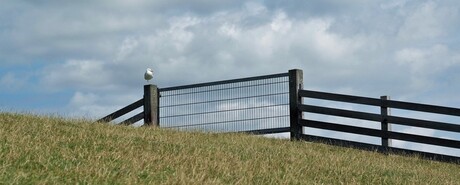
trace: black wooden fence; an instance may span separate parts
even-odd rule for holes
[[[390,108],[454,116],[460,116],[460,109],[407,102],[390,100],[385,95],[380,98],[381,99],[329,93],[305,90],[300,90],[298,93],[300,98],[309,98],[373,106],[379,107],[381,110],[379,114],[325,107],[312,105],[307,105],[300,102],[297,105],[299,111],[304,112],[349,118],[378,122],[381,124],[381,129],[374,129],[335,123],[331,123],[312,119],[305,117],[299,118],[297,124],[302,127],[321,129],[381,138],[381,145],[376,145],[331,138],[302,134],[299,139],[311,141],[319,141],[344,146],[349,146],[358,148],[383,152],[414,154],[433,159],[444,161],[453,161],[460,162],[460,158],[456,156],[452,156],[411,150],[392,147],[390,140],[392,139],[417,143],[434,145],[456,149],[460,149],[460,141],[458,140],[433,137],[392,131],[389,125],[391,124],[432,129],[440,131],[446,131],[460,133],[460,125],[448,123],[426,120],[394,116],[388,114],[388,109]],[[460,135],[456,135],[458,139]]]
[[[119,123],[125,125],[130,125],[144,119],[144,125],[159,125],[159,109],[158,104],[160,95],[157,86],[153,85],[144,85],[144,97],[131,104],[116,111],[98,120],[98,122],[109,122],[131,112],[143,106],[143,111]]]
[[[162,127],[190,130],[190,129],[217,132],[246,132],[256,134],[268,134],[289,132],[292,140],[318,141],[330,144],[376,151],[387,153],[397,153],[414,154],[430,159],[460,163],[460,157],[393,147],[390,140],[396,140],[440,146],[455,149],[460,149],[460,140],[404,133],[391,130],[391,125],[400,125],[460,133],[460,125],[436,121],[394,116],[389,114],[389,108],[456,116],[460,116],[460,109],[454,108],[406,102],[390,100],[385,96],[379,97],[381,99],[322,92],[303,90],[303,75],[301,70],[291,70],[285,73],[197,84],[165,88],[158,88],[154,85],[144,85],[144,97],[137,101],[99,120],[100,121],[110,121],[143,106],[145,110],[120,123],[129,125],[144,119],[144,125],[156,125]],[[310,128],[355,134],[380,138],[382,144],[372,144],[347,140],[307,134],[304,130]],[[379,108],[380,114],[312,105],[303,103],[306,98],[371,106]],[[303,114],[309,113],[371,121],[380,124],[380,129],[367,128],[338,123],[333,123],[312,119]],[[460,134],[455,137],[460,139]]]

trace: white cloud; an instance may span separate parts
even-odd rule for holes
[[[99,94],[90,92],[86,92],[76,91],[72,96],[69,102],[65,107],[66,110],[69,110],[70,116],[84,116],[85,118],[98,119],[124,107],[129,104],[134,102],[141,98],[137,96],[129,94],[114,93],[106,95],[107,94]],[[126,119],[138,113],[143,110],[138,110],[130,113],[122,117]]]
[[[219,29],[219,33],[225,36],[227,36],[231,38],[235,39],[239,37],[241,32],[240,28],[237,27],[237,25],[225,22]]]
[[[249,15],[250,16],[264,15],[265,14],[268,12],[267,8],[263,5],[259,3],[253,2],[246,2],[244,5],[244,7],[243,12]]]
[[[47,68],[41,81],[51,87],[84,88],[84,90],[98,91],[126,87],[134,88],[142,83],[136,74],[148,67],[152,67],[158,71],[155,80],[165,86],[230,78],[287,71],[292,68],[309,69],[305,71],[306,76],[314,76],[322,80],[307,79],[310,85],[323,83],[328,80],[330,85],[340,85],[345,80],[352,84],[363,75],[380,71],[379,67],[367,68],[367,66],[384,65],[383,60],[377,58],[385,55],[388,40],[380,36],[368,35],[344,35],[331,29],[342,19],[331,17],[318,17],[292,18],[283,9],[269,10],[261,3],[247,3],[239,9],[220,11],[204,16],[200,16],[189,12],[169,17],[153,29],[140,30],[116,39],[106,48],[116,48],[107,56],[93,60],[68,60],[63,64],[54,64]],[[409,54],[410,48],[402,50],[396,54],[396,61],[400,62],[399,69],[390,71],[394,73],[401,72],[408,68],[416,72],[416,66],[405,62],[404,56]],[[56,69],[67,69],[76,68],[65,77]],[[430,79],[419,78],[422,84]],[[352,87],[336,87],[340,89],[349,89]],[[111,73],[97,72],[104,69]],[[373,56],[367,52],[371,52],[378,55]],[[131,25],[121,26],[126,29]],[[238,74],[233,73],[238,70]],[[124,76],[121,80],[120,75]]]
[[[406,48],[401,50],[397,52],[395,58],[399,65],[402,67],[409,69],[410,76],[411,80],[411,84],[414,88],[419,89],[428,88],[436,83],[436,76],[443,75],[444,71],[448,70],[451,67],[460,65],[460,55],[450,50],[447,46],[438,44],[428,48]]]
[[[90,89],[96,91],[101,88],[106,88],[112,86],[117,80],[114,75],[112,71],[106,68],[106,63],[102,61],[92,60],[69,60],[62,64],[51,65],[45,68],[42,72],[42,81],[43,85],[51,90],[58,90],[63,88],[78,89]]]
[[[380,4],[380,6],[382,9],[386,9],[401,8],[405,6],[408,1],[409,0],[389,0],[391,1],[387,1],[384,3]]]
[[[275,17],[271,23],[270,26],[273,31],[283,33],[281,34],[285,34],[290,30],[292,26],[292,22],[290,21],[285,13],[281,11],[276,14]]]
[[[14,91],[22,88],[25,86],[28,79],[31,75],[32,74],[26,73],[21,74],[23,75],[18,76],[17,74],[10,72],[7,73],[0,77],[0,85],[4,91]]]
[[[184,17],[180,17],[174,18],[170,21],[170,25],[169,29],[165,35],[168,37],[175,47],[176,50],[180,52],[184,50],[184,49],[191,41],[194,37],[194,33],[190,31],[187,30],[188,28],[196,25],[200,23],[200,19],[194,17],[186,16]]]
[[[97,99],[98,101],[100,97],[95,94],[91,93],[83,94],[85,93],[80,92],[76,92],[72,98],[71,99],[70,104],[74,106],[81,107],[81,106],[85,106],[97,103]]]
[[[117,56],[115,60],[116,61],[124,60],[128,55],[132,54],[133,50],[135,50],[138,46],[139,42],[137,39],[130,37],[126,38],[125,39],[121,45],[117,54]]]
[[[455,17],[458,17],[458,9],[455,8],[439,6],[437,2],[433,1],[427,1],[416,8],[415,11],[410,13],[401,28],[398,34],[401,39],[406,40],[420,40],[431,39],[447,35],[446,30],[451,24],[455,22]]]

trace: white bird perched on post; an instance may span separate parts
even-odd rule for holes
[[[144,75],[144,79],[148,81],[147,82],[153,78],[153,70],[149,68],[147,68],[145,74]]]

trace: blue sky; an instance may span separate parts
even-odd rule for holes
[[[222,1],[194,0],[189,1],[169,0],[149,1],[145,0],[56,1],[52,0],[0,0],[0,111],[27,112],[98,118],[142,97],[143,73],[146,67],[155,69],[154,82],[161,87],[283,72],[296,67],[304,70],[304,84],[307,89],[376,97],[388,95],[395,99],[456,107],[460,107],[460,72],[460,2],[455,0],[434,1],[414,0],[358,0],[342,1],[324,0],[302,1],[244,1],[226,0]]]

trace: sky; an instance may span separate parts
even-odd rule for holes
[[[78,1],[62,0],[0,0],[0,111],[23,112],[92,118],[101,117],[142,97],[143,73],[147,67],[154,69],[153,83],[163,87],[286,72],[294,68],[304,70],[304,89],[377,97],[388,94],[392,99],[456,107],[460,107],[460,72],[460,0],[351,0],[347,1],[327,0],[296,1],[292,0],[249,1],[233,0],[214,1],[210,0],[101,0],[97,1],[85,0]]]

